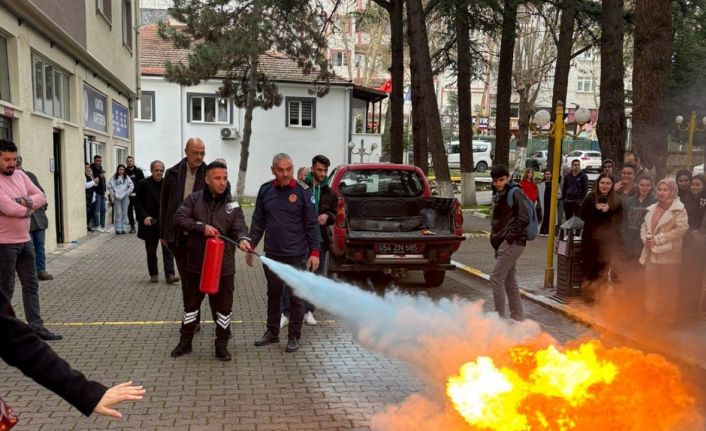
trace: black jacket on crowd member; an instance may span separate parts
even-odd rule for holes
[[[95,187],[95,193],[100,195],[104,195],[107,189],[105,177],[105,172],[102,168],[94,163],[90,165],[94,178],[99,178],[99,183]]]
[[[228,194],[215,195],[207,188],[189,195],[179,208],[174,216],[174,225],[181,231],[188,233],[187,246],[187,271],[194,273],[201,273],[207,237],[203,235],[204,229],[207,224],[215,228],[224,235],[234,240],[249,239],[247,236],[248,230],[242,209],[237,202],[231,200]],[[235,258],[236,246],[227,241],[225,245],[221,275],[231,275],[235,273]]]
[[[38,209],[32,213],[30,223],[30,232],[40,230],[44,230],[48,228],[48,219],[46,214],[46,210],[49,204],[45,204],[44,206]],[[39,182],[36,176],[32,173],[28,171],[24,171],[25,173],[30,179],[35,186],[37,186],[44,194],[44,191]]]
[[[142,170],[136,166],[131,167],[133,168],[126,168],[126,173],[128,177],[132,180],[133,184],[137,185],[137,184],[145,178],[144,174]]]
[[[179,162],[167,170],[164,176],[160,202],[159,224],[160,228],[160,238],[165,240],[173,244],[180,238],[181,232],[174,227],[173,219],[176,212],[183,201],[184,189],[186,178],[186,171],[188,168],[186,157]],[[196,177],[194,184],[193,192],[199,191],[205,189],[205,179],[206,165],[204,162],[195,172]]]
[[[696,230],[700,229],[702,221],[706,212],[706,189],[697,195],[690,193],[683,198],[682,202],[685,207],[687,212],[690,230]]]
[[[87,380],[83,374],[71,368],[68,363],[58,356],[45,342],[38,338],[29,326],[16,318],[10,303],[4,294],[0,293],[0,349],[0,357],[8,364],[19,369],[26,375],[64,399],[86,416],[90,415],[107,390],[105,386],[97,382]]]
[[[584,273],[588,281],[597,280],[607,268],[612,256],[616,254],[621,248],[621,229],[623,210],[620,199],[614,196],[613,202],[607,202],[610,209],[606,212],[596,209],[595,191],[586,196],[581,206],[580,218],[585,222],[582,233],[582,253],[584,265]]]
[[[330,244],[329,226],[335,223],[338,200],[338,196],[328,184],[322,184],[318,186],[318,207],[317,209],[318,215],[327,214],[328,218],[325,225],[319,225],[321,234],[322,245],[326,245]],[[316,190],[313,181],[309,181],[309,177],[307,177],[307,183],[312,189],[312,191]]]
[[[160,198],[162,189],[163,181],[156,181],[151,176],[139,182],[136,187],[135,208],[138,221],[138,238],[145,240],[148,239],[159,239],[160,235],[159,221],[160,205]],[[152,224],[149,226],[144,225],[144,220],[148,217],[152,217]]]
[[[562,185],[562,198],[564,202],[579,203],[583,201],[588,190],[589,181],[587,175],[581,170],[575,177],[571,172],[564,177]]]
[[[527,240],[526,229],[529,222],[529,216],[527,207],[521,200],[524,196],[522,189],[516,183],[508,183],[503,190],[494,194],[493,199],[493,206],[491,226],[491,234],[490,241],[493,248],[497,251],[501,244],[506,240],[510,244],[514,244],[525,246]],[[513,207],[509,206],[507,200],[507,193],[516,193],[513,196]]]

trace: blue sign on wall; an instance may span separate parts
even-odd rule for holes
[[[83,90],[85,110],[84,111],[84,123],[86,127],[100,131],[107,132],[107,119],[106,115],[107,111],[106,100],[106,96],[96,90],[88,85],[84,84]]]
[[[113,100],[112,103],[112,121],[113,135],[120,138],[129,139],[129,120],[128,109]]]

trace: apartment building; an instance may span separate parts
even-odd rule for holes
[[[103,155],[103,165],[107,175],[111,175],[133,150],[133,105],[139,86],[138,40],[135,23],[138,10],[137,0],[0,0],[0,136],[11,139],[17,144],[26,169],[36,174],[48,198],[50,225],[46,237],[48,251],[54,249],[58,244],[77,240],[86,234],[86,212],[84,194],[84,164],[98,154]]]

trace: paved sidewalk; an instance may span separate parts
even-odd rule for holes
[[[610,297],[601,304],[588,305],[579,298],[565,305],[552,299],[556,289],[544,289],[547,238],[539,237],[533,241],[528,241],[526,249],[517,265],[522,294],[528,299],[561,312],[578,321],[589,324],[597,330],[620,336],[646,350],[658,352],[690,366],[696,366],[706,370],[706,317],[667,327],[651,327],[642,319],[625,315],[620,318],[620,310],[614,309],[623,305],[611,304]],[[464,241],[460,250],[452,256],[459,269],[487,281],[494,265],[494,252],[489,242],[490,218],[483,219],[468,212],[464,212],[464,231],[474,233]]]

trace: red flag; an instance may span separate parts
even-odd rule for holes
[[[388,79],[380,88],[380,90],[386,93],[390,93],[392,88],[391,81],[391,79]]]

